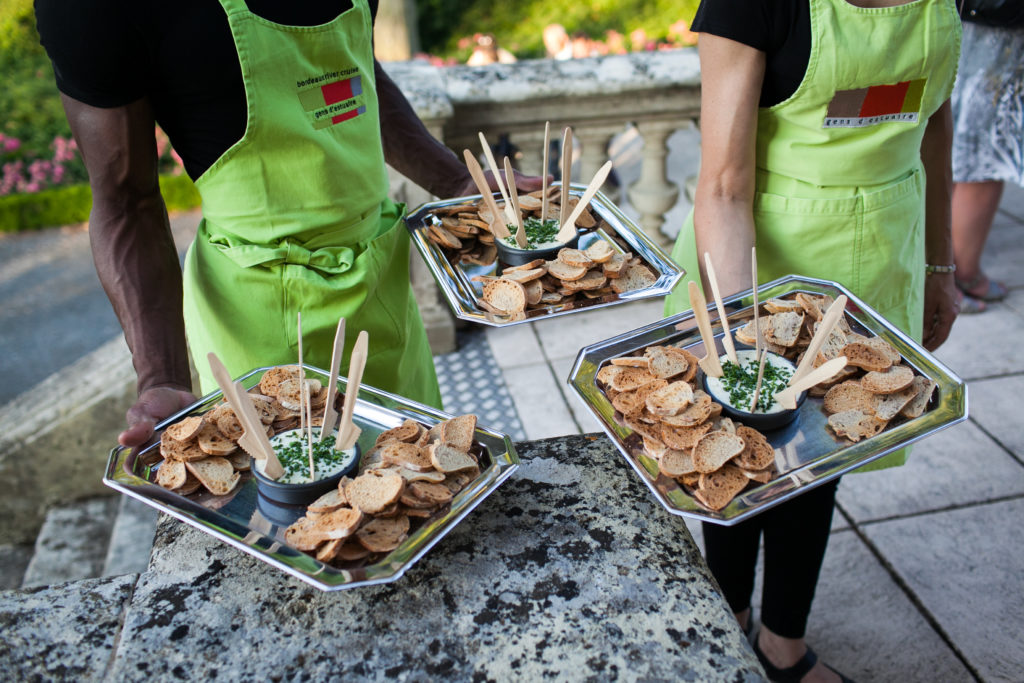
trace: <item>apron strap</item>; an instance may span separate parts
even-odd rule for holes
[[[271,267],[281,265],[295,265],[307,267],[327,275],[336,275],[344,273],[351,269],[356,257],[355,250],[345,246],[328,246],[312,249],[290,239],[286,239],[276,245],[264,245],[248,243],[236,238],[221,236],[216,237],[200,234],[198,239],[206,239],[222,253],[240,268],[249,268],[258,266]]]

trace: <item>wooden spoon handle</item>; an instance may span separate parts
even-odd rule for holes
[[[350,360],[349,374],[346,389],[341,425],[335,446],[336,450],[345,450],[352,447],[358,437],[359,431],[352,422],[352,417],[357,399],[359,387],[367,358],[368,334],[364,329],[359,334],[355,343]]]
[[[793,385],[811,369],[821,347],[844,312],[847,301],[846,295],[840,295],[829,308],[822,320],[817,331],[812,338],[802,360],[790,380],[789,384]]]
[[[505,213],[510,223],[514,223],[514,217],[512,216],[509,195],[503,182],[501,173],[497,165],[490,146],[487,141],[482,131],[478,135],[484,152],[485,158],[494,177],[500,193],[505,203]]]
[[[208,359],[212,373],[226,399],[238,418],[244,430],[245,441],[255,452],[248,452],[252,457],[266,461],[264,472],[269,478],[276,479],[283,475],[284,471],[267,437],[265,429],[255,411],[252,400],[239,383],[233,382],[225,367],[214,352],[209,352]]]
[[[706,354],[705,359],[702,359],[702,368],[705,364],[712,369],[711,373],[705,368],[706,373],[715,377],[720,377],[722,372],[714,337],[712,333],[707,310],[707,303],[696,282],[690,281],[688,285],[691,307],[699,329]]]
[[[582,197],[567,218],[565,222],[561,224],[556,240],[563,242],[567,242],[572,238],[576,231],[575,222],[585,208],[586,208],[593,197],[603,184],[609,173],[612,167],[612,162],[610,159],[599,169],[587,187]]]
[[[484,200],[492,214],[493,218],[490,226],[493,234],[498,238],[506,238],[511,235],[503,218],[503,214],[499,209],[494,199],[493,194],[488,185],[481,166],[470,150],[464,149],[464,158],[468,169]]]
[[[340,369],[340,364],[344,346],[345,320],[342,316],[338,323],[334,339],[328,385],[328,399],[325,406],[320,434],[318,439],[321,443],[334,429],[339,416],[335,407],[335,399],[338,373]]]
[[[542,222],[547,220],[548,198],[547,194],[548,184],[547,178],[548,176],[549,152],[550,148],[550,121],[545,122],[542,156],[542,167],[541,171],[542,183],[542,206],[540,218]]]
[[[739,365],[738,359],[733,342],[726,311],[724,307],[711,261],[709,253],[705,252],[704,256],[707,275],[708,279],[723,328],[723,343],[727,356],[734,364]]]
[[[519,202],[517,189],[513,183],[510,183],[509,187],[511,202],[515,218],[515,223],[517,227],[516,236],[516,241],[519,248],[524,249],[527,247],[527,240]],[[504,159],[504,166],[506,174],[506,178],[514,177],[511,163],[507,155]]]
[[[571,128],[565,127],[563,134],[563,139],[561,151],[562,170],[561,177],[560,204],[559,226],[564,225],[569,214],[568,203],[570,193],[571,177],[572,155],[572,133]]]

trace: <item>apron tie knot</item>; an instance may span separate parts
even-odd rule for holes
[[[335,275],[345,273],[351,268],[355,258],[355,253],[351,248],[344,246],[327,246],[311,249],[295,241],[285,240],[275,245],[267,245],[246,243],[234,238],[211,238],[211,242],[227,257],[238,266],[244,268],[259,266],[270,267],[282,265],[292,265],[311,268],[325,275]]]

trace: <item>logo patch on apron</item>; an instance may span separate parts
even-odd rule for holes
[[[852,128],[872,126],[887,122],[907,122],[914,123],[918,121],[926,78],[887,85],[878,85],[865,88],[837,91],[829,104],[822,128]]]
[[[366,112],[361,77],[357,68],[352,68],[341,71],[331,72],[297,82],[299,101],[315,129],[321,129],[350,120]]]

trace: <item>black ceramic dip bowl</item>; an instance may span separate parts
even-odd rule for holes
[[[728,374],[722,378],[712,378],[702,372],[702,386],[715,402],[720,404],[724,415],[743,424],[761,431],[770,431],[786,426],[798,418],[800,410],[807,396],[806,390],[798,396],[795,409],[787,410],[775,403],[766,411],[751,412],[733,404],[728,388],[729,378]],[[766,355],[766,377],[769,373],[768,362],[776,368],[788,370],[790,377],[795,370],[795,366],[790,361],[769,351]],[[755,380],[757,371],[756,355],[754,350],[737,350],[737,355],[743,367],[753,374]],[[724,354],[719,360],[724,368],[728,359]],[[748,402],[752,397],[752,390],[747,398]]]
[[[325,449],[339,455],[339,462],[329,464],[327,476],[319,476],[315,481],[299,481],[293,484],[286,481],[289,477],[303,478],[308,479],[309,473],[308,458],[305,439],[299,440],[291,436],[291,443],[298,442],[300,456],[289,455],[289,436],[297,434],[300,430],[291,430],[275,436],[272,442],[286,472],[280,480],[273,480],[261,472],[259,466],[254,462],[252,471],[257,483],[258,494],[275,502],[290,505],[307,505],[334,488],[343,477],[350,475],[359,467],[360,450],[358,443],[346,452],[333,451],[333,445]],[[318,430],[313,430],[314,449],[321,448],[333,442],[330,438],[323,444],[317,445]],[[314,459],[319,474],[325,464],[322,459]]]
[[[508,266],[516,266],[531,262],[536,259],[553,260],[557,257],[559,251],[564,248],[577,248],[581,233],[578,229],[569,241],[539,248],[531,249],[522,249],[512,245],[502,238],[495,237],[494,243],[497,249],[499,262]],[[510,225],[510,230],[514,236],[514,232]]]

